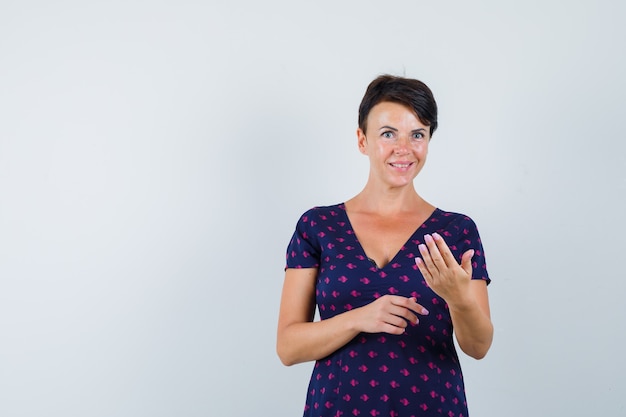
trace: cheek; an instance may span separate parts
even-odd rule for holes
[[[386,153],[386,152],[385,148],[378,143],[374,144],[370,144],[367,151],[368,156],[371,158],[377,159],[383,157]]]
[[[415,146],[414,150],[415,154],[422,158],[426,158],[426,157],[428,153],[428,143],[423,143],[425,144],[420,144]]]

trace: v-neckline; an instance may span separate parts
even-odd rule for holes
[[[364,257],[377,271],[381,271],[385,269],[390,265],[397,263],[396,258],[401,254],[414,238],[418,231],[424,227],[440,210],[436,206],[429,215],[422,223],[418,225],[408,238],[390,260],[384,265],[382,267],[377,264],[375,260],[368,256],[368,255],[360,241],[349,216],[344,202],[339,205],[341,208],[346,219],[346,223],[352,232],[356,244]]]

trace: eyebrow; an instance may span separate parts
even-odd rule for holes
[[[398,131],[398,129],[387,125],[380,127],[379,130],[383,130],[387,129],[388,130],[392,130],[396,132]],[[426,129],[424,128],[418,128],[411,131],[412,132],[426,132]]]

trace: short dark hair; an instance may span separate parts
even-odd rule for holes
[[[419,80],[384,74],[378,77],[369,84],[359,107],[358,124],[360,129],[366,132],[367,118],[372,108],[376,105],[382,102],[393,102],[401,104],[413,110],[420,121],[424,124],[430,127],[431,138],[438,125],[437,118],[437,105],[431,90],[428,86]]]

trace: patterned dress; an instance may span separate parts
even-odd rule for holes
[[[459,262],[463,251],[475,249],[473,260],[473,279],[481,279],[489,282],[481,241],[475,224],[469,217],[436,209],[414,233],[392,260],[382,268],[378,268],[367,256],[356,237],[343,204],[313,208],[301,216],[287,250],[287,268],[318,268],[316,287],[316,301],[321,320],[368,304],[387,293],[416,298],[418,302],[429,310],[429,315],[421,316],[418,325],[408,325],[403,335],[361,333],[350,342],[327,357],[316,361],[309,384],[304,417],[374,416],[395,417],[430,416],[467,417],[468,413],[462,374],[453,339],[452,322],[447,304],[428,287],[414,261],[425,234],[440,233]]]

